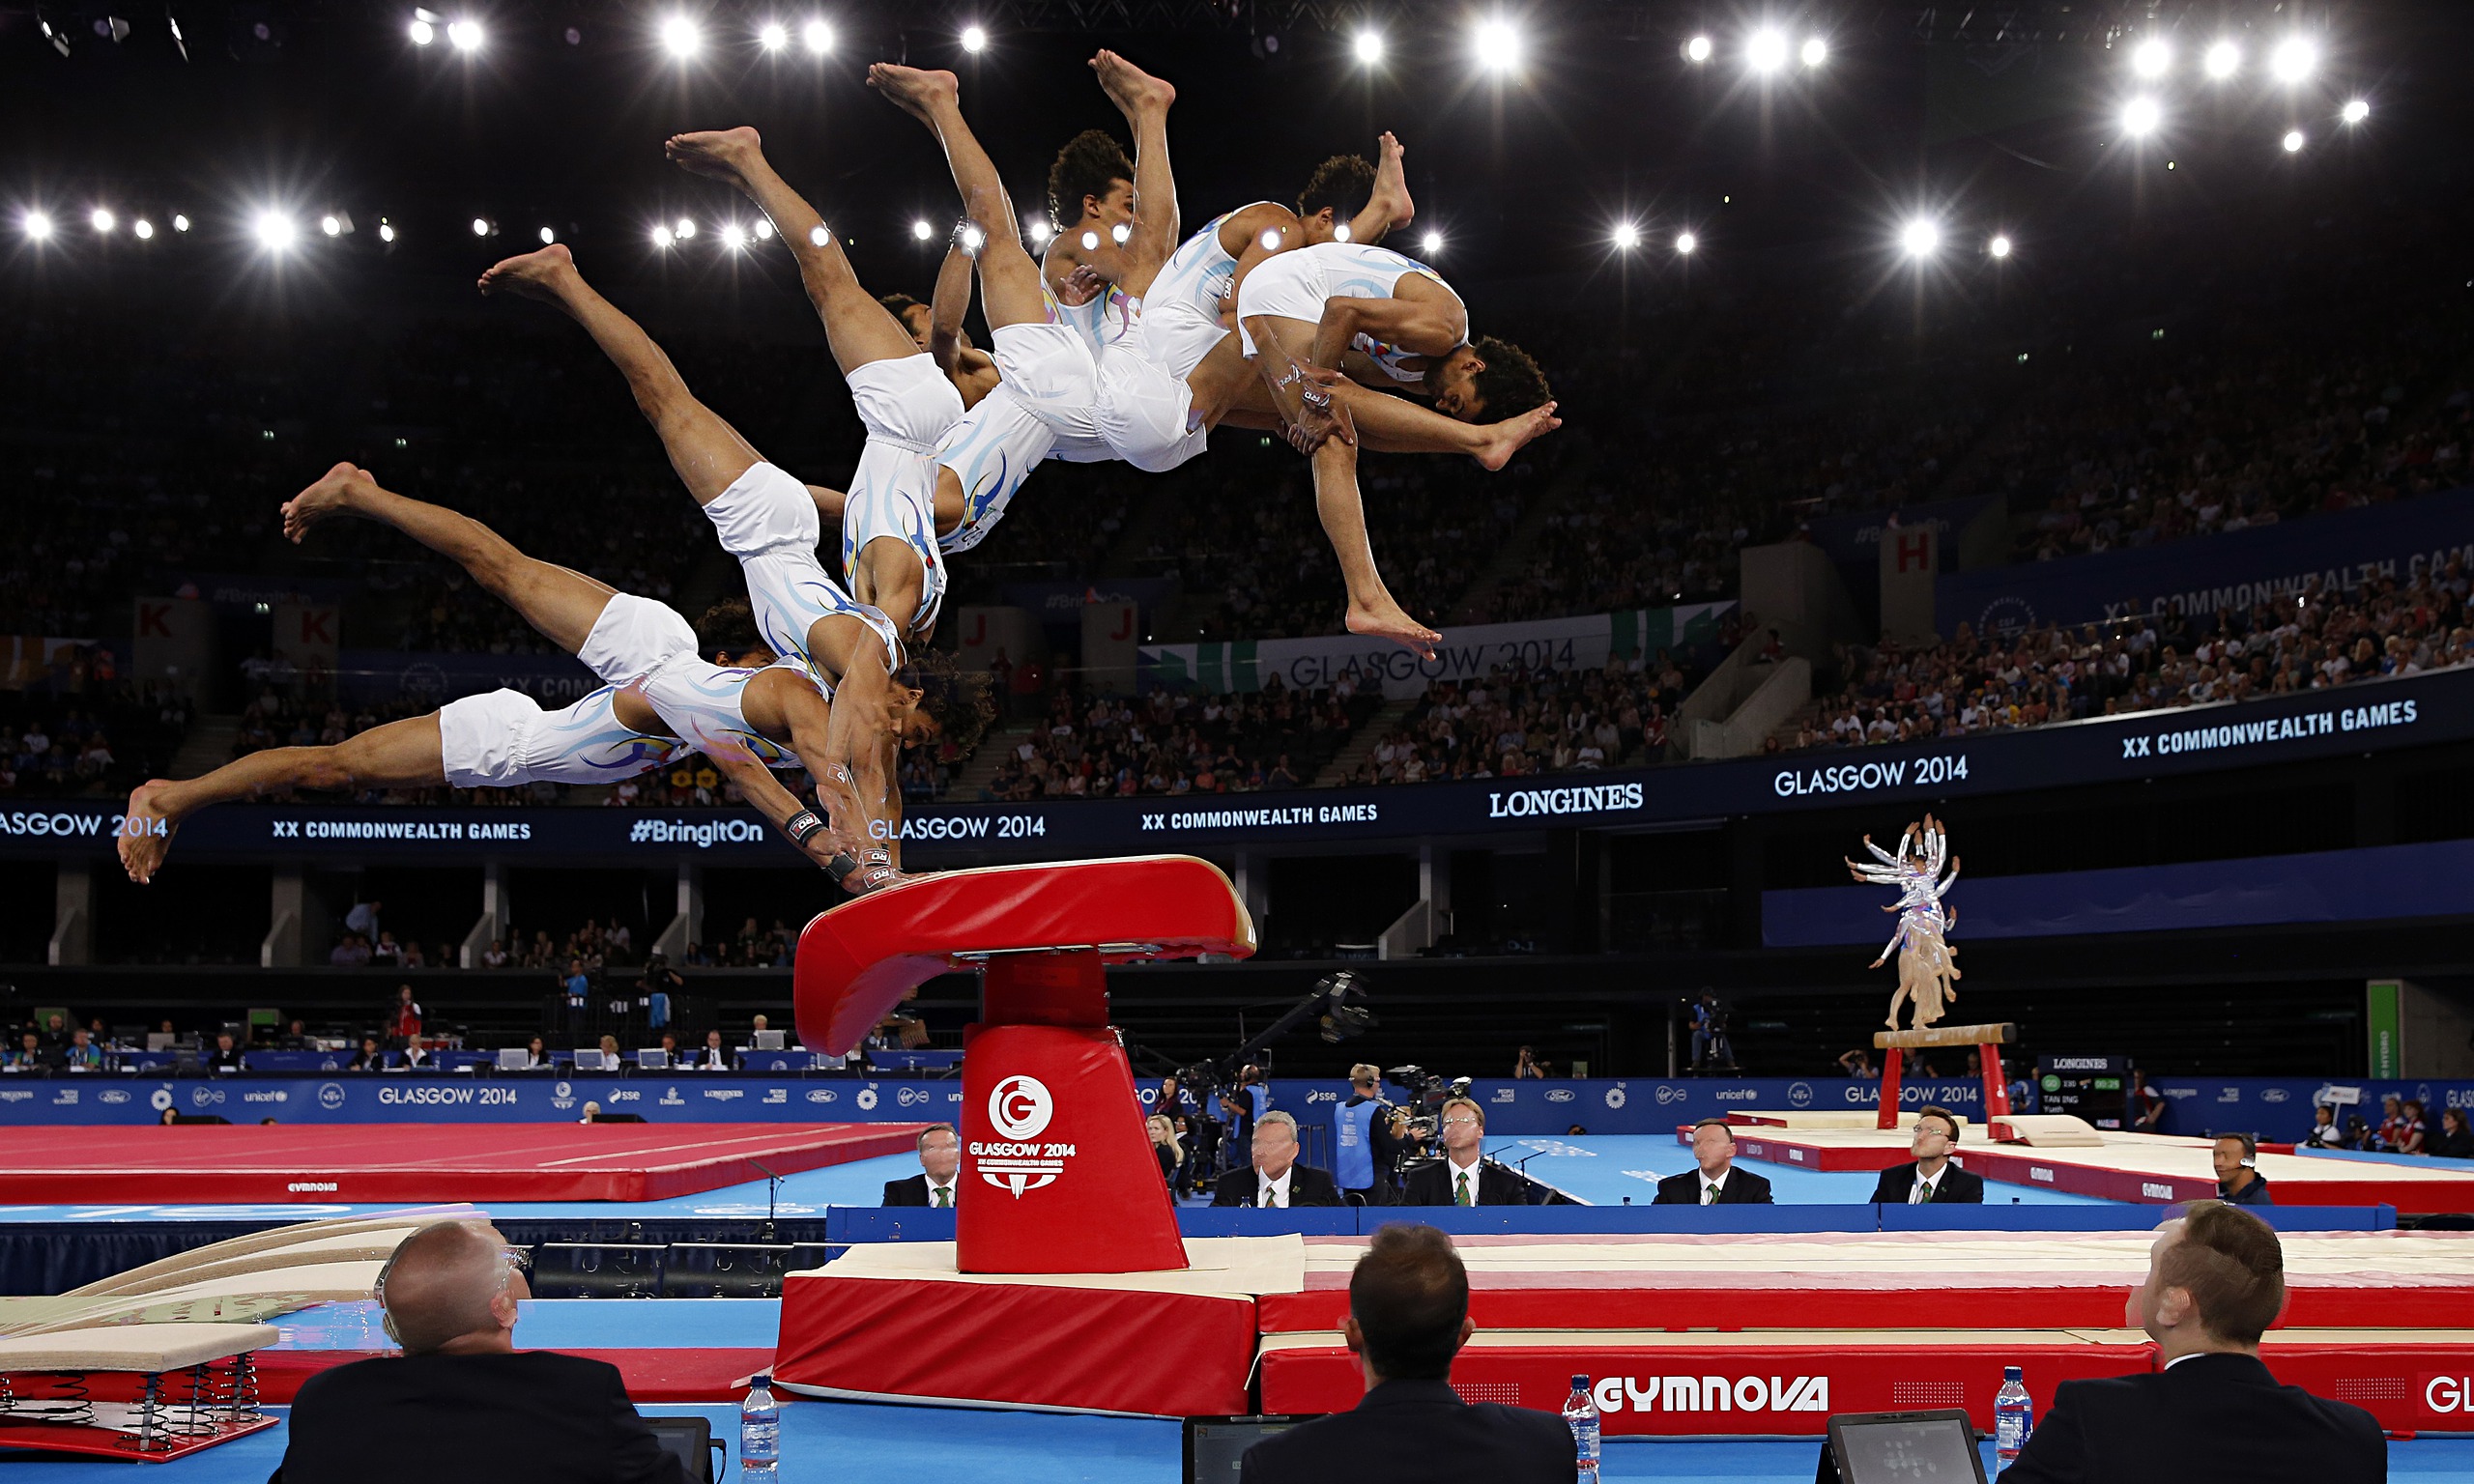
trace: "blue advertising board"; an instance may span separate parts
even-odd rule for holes
[[[1963,621],[1977,631],[2006,634],[2048,623],[2073,624],[2124,618],[2135,613],[2179,613],[2211,629],[2217,613],[2301,592],[2314,583],[2326,594],[2347,593],[2385,577],[2402,585],[2457,557],[2474,569],[2474,488],[2187,540],[2040,562],[2021,563],[1942,575],[1936,582],[1936,625],[1946,637]]]
[[[2474,738],[2474,668],[2272,698],[2076,722],[2013,732],[1632,770],[1366,788],[1306,789],[1246,794],[912,806],[898,825],[906,852],[930,867],[965,861],[1085,859],[1110,855],[1504,837],[1553,829],[1618,830],[1742,815],[1878,803],[1892,806],[2323,758]],[[794,866],[803,860],[750,810],[468,809],[222,804],[184,823],[173,861],[278,861],[290,864],[579,864],[620,870],[686,861],[717,866]],[[123,817],[115,802],[64,800],[0,806],[0,858],[100,856],[109,852]]]

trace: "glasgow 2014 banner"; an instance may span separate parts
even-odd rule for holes
[[[1936,584],[1936,626],[1946,638],[1964,621],[1976,631],[2007,634],[2048,623],[2073,624],[2125,618],[2133,613],[2180,613],[2210,628],[2217,613],[2301,592],[2315,580],[2322,591],[2346,594],[2384,577],[2402,585],[2458,557],[2474,569],[2474,488],[2397,503],[2325,514],[2193,540],[1942,575]]]

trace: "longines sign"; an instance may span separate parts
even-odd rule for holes
[[[1612,828],[1881,801],[1917,802],[2188,774],[2474,738],[2474,669],[2371,682],[2257,701],[2173,709],[2005,733],[1644,769],[1354,789],[918,807],[898,825],[910,857],[929,866],[960,859],[1073,859],[1122,852],[1482,836],[1561,827]],[[789,866],[799,858],[747,811],[433,810],[231,805],[213,809],[183,825],[170,865],[198,860],[470,862],[487,858],[612,866],[677,861]],[[111,802],[0,803],[0,857],[60,857],[106,853],[123,822]]]

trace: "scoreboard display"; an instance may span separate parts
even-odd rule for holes
[[[2130,1107],[2131,1086],[2131,1060],[2125,1055],[2051,1055],[2038,1057],[2039,1112],[2075,1115],[2097,1128],[2119,1130],[2132,1127],[2137,1117]]]

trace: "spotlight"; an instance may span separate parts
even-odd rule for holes
[[[2144,78],[2155,78],[2164,75],[2170,68],[2172,53],[2170,43],[2162,38],[2151,38],[2139,43],[2132,51],[2131,62],[2135,74]]]
[[[681,241],[691,240],[696,236],[697,228],[692,218],[679,218],[673,229],[675,237]]]
[[[926,219],[915,219],[911,225],[911,235],[915,241],[926,242],[933,237],[933,228]]]
[[[151,220],[141,217],[134,220],[132,224],[132,233],[139,240],[144,241],[151,240],[155,235],[155,228]]]
[[[809,52],[816,55],[823,55],[831,50],[834,40],[832,28],[821,19],[816,19],[808,22],[803,29],[802,39]]]
[[[779,51],[789,44],[789,33],[787,27],[779,23],[766,23],[761,27],[759,34],[760,44],[766,51]]]
[[[1519,34],[1510,22],[1498,18],[1481,22],[1476,28],[1473,39],[1474,56],[1482,70],[1501,74],[1514,71],[1520,63],[1522,47]]]
[[[1683,54],[1686,60],[1696,64],[1707,62],[1714,52],[1712,39],[1705,35],[1696,35],[1687,41],[1683,48]]]
[[[983,27],[974,24],[964,28],[960,38],[963,48],[968,54],[977,55],[985,51],[989,41],[988,33]]]
[[[744,249],[748,240],[746,231],[737,222],[727,222],[720,228],[719,237],[724,246],[730,250],[736,251]]]
[[[1110,229],[1111,241],[1120,246],[1130,240],[1131,232],[1131,223],[1120,223]]]
[[[2302,37],[2290,37],[2277,43],[2270,56],[2270,71],[2277,80],[2290,84],[2300,82],[2313,72],[2318,61],[2316,48],[2312,43]]]
[[[1674,248],[1678,254],[1687,256],[1697,249],[1697,235],[1688,230],[1681,233],[1675,238]]]
[[[674,245],[676,239],[671,227],[657,224],[651,231],[651,241],[657,249],[668,249]]]
[[[426,19],[416,18],[410,25],[409,30],[410,39],[416,45],[426,46],[432,44],[436,38],[436,28]]]
[[[1100,239],[1098,232],[1087,230],[1080,235],[1079,243],[1083,251],[1092,251],[1098,249]]]
[[[661,21],[658,34],[662,46],[675,59],[684,60],[693,57],[701,47],[701,30],[693,19],[683,14],[674,14]]]
[[[1998,234],[1989,241],[1988,251],[1993,258],[2001,259],[2008,257],[2013,249],[2013,241],[2006,235]]]
[[[1034,245],[1044,246],[1055,234],[1055,228],[1047,216],[1035,216],[1026,223],[1026,234]]]
[[[1745,59],[1748,68],[1759,74],[1774,72],[1784,66],[1788,57],[1788,43],[1783,34],[1774,30],[1765,29],[1752,34],[1746,44]]]
[[[279,212],[270,210],[259,214],[254,222],[254,232],[260,243],[270,251],[282,252],[297,243],[299,230],[296,223]]]
[[[1259,242],[1265,251],[1277,251],[1281,245],[1284,234],[1279,229],[1268,229],[1261,234]],[[1086,241],[1085,247],[1096,247],[1096,242]]]
[[[466,19],[452,22],[447,26],[447,36],[450,43],[457,50],[469,53],[478,50],[483,42],[482,29],[477,21]]]
[[[191,229],[191,220],[184,214],[176,214],[173,218],[173,224],[175,232],[186,233]]]
[[[1618,250],[1628,251],[1638,245],[1640,235],[1636,226],[1629,222],[1620,222],[1613,229],[1610,236],[1611,243]]]
[[[378,235],[382,243],[392,243],[396,239],[396,232],[390,223],[382,218],[378,231]]]
[[[2124,107],[2121,116],[2121,125],[2126,135],[2136,138],[2152,133],[2161,122],[2161,108],[2154,100],[2146,98],[2132,99]]]
[[[976,224],[964,224],[959,235],[959,243],[966,253],[976,255],[986,243],[986,235]]]
[[[2307,141],[2306,136],[2302,130],[2297,128],[2287,131],[2282,138],[2282,147],[2287,154],[2298,153],[2303,149]]]
[[[1441,232],[1430,230],[1424,234],[1422,240],[1422,250],[1430,255],[1440,254],[1446,243]]]
[[[322,233],[329,238],[336,238],[342,234],[342,223],[339,217],[333,214],[328,214],[322,217],[320,225]]]
[[[1334,241],[1344,243],[1352,240],[1352,229],[1348,222],[1343,221],[1336,224],[1334,231]]]
[[[41,242],[47,240],[53,231],[53,222],[47,214],[38,211],[30,211],[22,217],[21,226],[24,235],[32,241]]]
[[[1358,32],[1352,42],[1353,56],[1360,65],[1372,66],[1381,63],[1385,50],[1385,43],[1381,33],[1368,29]]]
[[[474,236],[477,238],[485,238],[491,234],[492,227],[490,222],[484,217],[475,217],[471,223],[471,228]]]
[[[98,208],[91,213],[90,221],[93,228],[98,234],[108,234],[113,231],[116,225],[116,218],[108,209]]]
[[[760,216],[753,229],[755,238],[761,242],[769,242],[775,235],[775,228],[769,217]]]
[[[1806,68],[1813,69],[1820,67],[1827,60],[1827,48],[1826,42],[1818,37],[1807,39],[1802,44],[1799,53],[1799,59]]]
[[[818,247],[823,247],[831,243],[831,234],[829,229],[824,223],[820,222],[810,231],[809,238],[812,244]]]
[[[2342,109],[2341,117],[2344,122],[2349,125],[2358,124],[2367,119],[2371,108],[2365,100],[2355,99],[2346,102]]]
[[[1913,257],[1921,258],[1928,256],[1936,250],[1940,242],[1939,226],[1927,219],[1914,217],[1902,227],[1899,240],[1903,250]]]
[[[546,225],[539,228],[537,235],[539,242],[545,245],[553,244],[556,241],[556,233],[552,227]]]
[[[2229,40],[2214,43],[2203,55],[2203,70],[2209,78],[2221,80],[2230,78],[2238,71],[2242,58],[2241,47],[2235,43]]]

